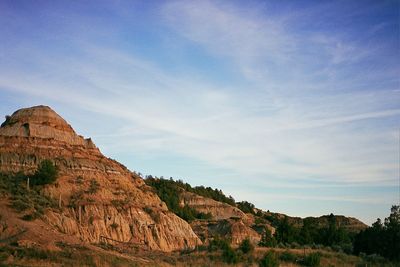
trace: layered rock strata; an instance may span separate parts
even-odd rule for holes
[[[135,245],[150,249],[169,251],[195,247],[201,242],[188,223],[169,211],[164,203],[152,191],[139,176],[129,170],[121,164],[104,156],[92,141],[76,134],[72,127],[60,116],[50,108],[46,106],[38,106],[29,108],[21,109],[6,117],[6,121],[0,126],[0,172],[20,172],[31,173],[36,170],[39,163],[45,159],[51,159],[59,169],[59,176],[55,184],[47,186],[45,192],[59,202],[62,211],[50,211],[46,213],[44,220],[62,232],[76,236],[85,241],[92,242],[113,241]]]

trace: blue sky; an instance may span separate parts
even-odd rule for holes
[[[151,1],[38,1],[1,1],[0,7],[0,114],[7,115],[19,108],[42,104],[51,106],[71,124],[79,134],[92,138],[105,155],[117,159],[131,169],[146,174],[183,179],[191,184],[218,187],[238,200],[248,200],[258,207],[295,216],[314,216],[332,213],[357,217],[368,223],[388,215],[390,206],[399,202],[400,68],[399,1]]]

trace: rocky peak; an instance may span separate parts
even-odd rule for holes
[[[0,126],[0,135],[7,136],[30,137],[45,139],[53,139],[71,145],[81,145],[94,147],[94,145],[90,139],[85,139],[81,136],[78,136],[70,125],[60,116],[53,110],[50,107],[41,105],[28,108],[19,109],[10,116],[6,116],[6,121]]]

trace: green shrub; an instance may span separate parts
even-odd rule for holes
[[[198,212],[196,215],[197,219],[201,219],[208,220],[212,219],[212,215],[209,211],[208,213]]]
[[[294,254],[288,251],[284,251],[280,256],[280,260],[287,262],[291,262],[295,263],[297,261],[298,257]]]
[[[152,207],[151,209],[149,206],[145,206],[143,209],[146,213],[150,214],[153,213]]]
[[[15,196],[12,200],[11,205],[16,211],[20,212],[24,211],[33,207],[33,206],[30,202],[29,203],[25,197],[20,197],[22,198]]]
[[[29,258],[40,259],[44,260],[49,258],[50,256],[48,252],[40,249],[34,248],[25,248],[18,251],[18,252],[21,257],[25,257]]]
[[[56,181],[58,173],[58,171],[56,167],[51,160],[43,160],[39,165],[37,171],[31,177],[31,181],[30,181],[32,185],[43,185],[52,183]]]
[[[353,253],[353,245],[350,243],[346,244],[342,244],[342,249],[344,253],[349,254]]]
[[[277,247],[280,248],[286,248],[286,245],[284,243],[280,242],[281,243],[278,243]]]
[[[364,259],[366,262],[374,264],[382,264],[382,265],[388,262],[387,261],[384,257],[383,257],[379,255],[375,254],[370,254],[372,255],[365,256]]]
[[[62,244],[58,243],[57,245],[60,249],[60,251],[43,250],[38,248],[28,248],[2,244],[0,247],[0,266],[32,266],[32,260],[39,260],[40,266],[116,266],[140,266],[135,262],[118,256],[114,256],[108,253],[94,253],[85,247],[74,245]],[[3,262],[11,256],[14,262],[6,264]]]
[[[227,240],[223,239],[215,238],[209,242],[208,251],[211,252],[216,251],[220,249],[225,249],[230,246]]]
[[[315,267],[320,266],[320,264],[321,254],[318,252],[314,253],[311,253],[309,254],[303,259],[302,264],[306,266]]]
[[[0,252],[0,262],[0,266],[3,266],[1,263],[2,262],[6,260],[7,260],[8,256],[9,257],[8,253],[4,252]]]
[[[270,231],[266,226],[265,231],[262,235],[261,239],[258,245],[264,247],[275,247],[277,246],[277,242],[275,238],[272,235],[271,231]]]
[[[143,209],[146,213],[150,215],[150,216],[153,220],[154,221],[157,223],[159,223],[161,218],[160,217],[160,213],[153,210],[151,207],[145,206]]]
[[[16,122],[12,123],[10,122],[11,118],[11,116],[7,115],[5,116],[5,120],[0,126],[1,127],[3,127],[7,125],[11,125],[15,123]]]
[[[76,208],[82,200],[84,195],[84,191],[82,190],[78,190],[71,194],[69,204],[68,202],[68,207],[72,208]]]
[[[292,242],[290,245],[291,248],[296,249],[302,247],[296,242]]]
[[[41,216],[47,208],[51,208],[56,209],[57,205],[56,201],[45,195],[43,195],[41,186],[32,187],[30,190],[28,190],[26,184],[28,177],[22,173],[17,173],[16,175],[4,174],[0,174],[0,186],[2,194],[10,197],[10,206],[18,212],[22,212],[29,211],[29,214],[23,215],[22,219],[27,220],[32,220],[37,218]]]
[[[209,242],[208,251],[211,252],[222,250],[222,260],[227,263],[236,263],[238,262],[240,257],[239,256],[236,252],[237,251],[233,250],[228,241],[224,239],[215,238]]]
[[[255,209],[255,205],[249,202],[246,201],[236,202],[237,207],[245,213],[248,213],[255,214],[254,209]]]
[[[34,220],[39,217],[40,217],[41,214],[38,212],[32,212],[34,213],[26,214],[22,217],[23,220],[30,221]]]
[[[222,256],[223,261],[224,261],[231,264],[237,263],[239,260],[239,258],[236,252],[229,246],[228,246],[223,249]]]
[[[239,248],[244,254],[246,254],[254,250],[254,246],[253,246],[248,238],[247,238],[243,240],[240,245]]]
[[[279,265],[279,261],[277,258],[277,256],[274,251],[268,251],[259,262],[259,266],[262,267],[278,267]]]
[[[343,252],[343,250],[341,246],[339,245],[332,245],[332,247],[331,247],[333,251],[338,252]]]
[[[100,184],[94,179],[93,178],[90,182],[89,188],[87,192],[90,194],[94,194],[99,190],[100,186]]]
[[[84,178],[81,176],[77,176],[75,180],[75,183],[79,185],[82,185],[84,181]]]

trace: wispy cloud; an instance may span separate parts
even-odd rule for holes
[[[385,29],[389,23],[374,27],[364,36],[353,36],[352,30],[332,31],[310,24],[321,12],[333,8],[322,5],[303,9],[299,12],[276,12],[260,4],[258,10],[251,5],[239,6],[232,2],[190,1],[170,1],[152,10],[144,25],[151,20],[158,43],[136,28],[137,24],[125,7],[113,6],[112,13],[118,20],[113,29],[107,21],[84,18],[73,12],[73,21],[67,11],[58,28],[43,29],[37,33],[39,37],[48,36],[47,30],[54,35],[56,45],[68,39],[66,48],[34,42],[21,42],[19,46],[3,45],[4,51],[0,65],[0,95],[21,95],[26,103],[50,103],[60,107],[68,106],[62,111],[70,115],[70,109],[79,110],[80,121],[91,121],[93,113],[101,114],[98,124],[90,129],[82,123],[82,130],[94,136],[101,149],[114,156],[131,154],[147,159],[161,155],[179,155],[189,165],[199,161],[211,170],[203,173],[184,172],[200,185],[203,176],[214,175],[222,180],[214,179],[215,184],[243,183],[249,180],[263,188],[273,187],[281,191],[270,198],[276,198],[295,183],[304,188],[318,187],[327,190],[321,184],[374,186],[379,185],[392,186],[396,184],[398,128],[400,120],[399,64],[388,60],[384,44],[376,41],[367,43],[362,40]],[[215,76],[230,73],[229,79],[212,79],[208,75],[213,64],[217,64]],[[149,171],[157,175],[172,175],[157,167],[157,160]],[[168,57],[172,44],[159,40],[173,40],[177,58]],[[366,203],[364,197],[346,197],[348,202]],[[158,57],[146,50],[148,46],[157,48]],[[339,202],[341,197],[332,193],[327,199]],[[189,62],[202,60],[204,65],[188,66]],[[152,39],[139,48],[138,42],[147,38]],[[214,172],[214,168],[223,169],[225,174]],[[19,24],[23,28],[29,27],[25,20]],[[171,67],[171,58],[180,66]],[[114,37],[112,41],[104,41],[107,35]],[[84,28],[77,26],[83,21],[88,24]],[[134,162],[126,161],[127,166],[136,166]],[[302,196],[290,194],[293,199]],[[313,25],[316,30],[308,30]]]

